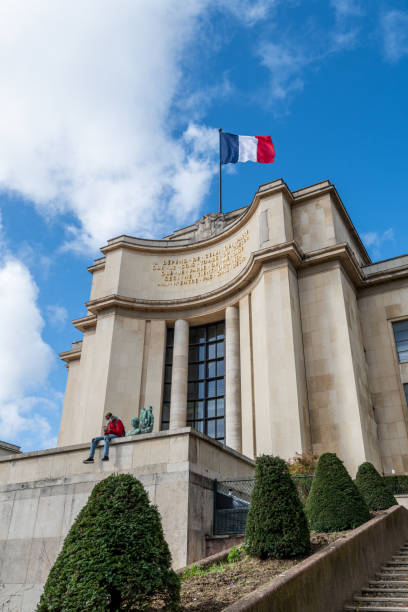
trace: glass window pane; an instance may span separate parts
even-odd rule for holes
[[[172,371],[172,366],[166,365],[165,367],[165,371],[164,382],[169,383],[171,383]]]
[[[211,437],[215,437],[215,420],[213,419],[207,421],[207,435]]]
[[[217,396],[221,396],[224,395],[224,379],[218,379],[217,382]]]
[[[197,385],[196,383],[190,382],[188,384],[188,400],[192,400],[196,399],[197,395],[196,396]]]
[[[200,345],[198,348],[198,360],[200,361],[204,361],[205,359],[205,345]]]
[[[208,387],[207,390],[207,397],[210,398],[215,397],[216,393],[216,381],[214,380],[207,382]]]
[[[223,418],[221,419],[217,419],[217,430],[216,437],[219,438],[224,438],[224,420]]]
[[[168,430],[169,428],[169,422],[163,422],[162,425],[161,430],[164,431]]]
[[[218,342],[217,345],[217,358],[224,357],[224,342]]]
[[[187,423],[187,427],[194,427],[194,421],[188,420]]]
[[[169,403],[165,403],[163,404],[162,415],[162,421],[169,421],[170,411],[170,405]]]
[[[408,337],[408,329],[404,330],[398,331],[394,331],[395,338],[397,342],[404,340],[406,340]]]
[[[196,421],[195,427],[197,431],[203,433],[204,429],[204,422],[202,421]]]
[[[217,333],[217,327],[216,325],[212,325],[208,327],[207,340],[207,341],[211,341],[216,339]]]
[[[216,363],[215,361],[211,361],[207,363],[207,377],[210,378],[215,378],[216,374]]]
[[[174,340],[174,328],[168,328],[167,331],[167,336],[166,345],[169,346],[173,346]]]
[[[165,359],[166,363],[171,364],[172,364],[173,354],[173,349],[172,347],[168,347],[167,349],[166,347],[166,355]]]
[[[198,328],[198,341],[201,343],[205,343],[206,339],[206,329],[205,327],[202,327]]]
[[[205,397],[205,383],[203,382],[199,382],[198,385],[198,393],[197,397],[200,399]]]
[[[204,417],[204,401],[197,401],[196,404],[196,411],[195,418],[198,419],[203,419]]]
[[[207,358],[210,359],[215,359],[216,355],[216,344],[214,343],[208,345],[208,351]]]
[[[164,384],[163,396],[163,400],[164,402],[168,402],[170,401],[171,391],[171,385],[169,384]]]
[[[193,401],[189,401],[188,403],[187,401],[187,420],[190,421],[194,419],[194,403]]]
[[[188,378],[190,381],[194,381],[197,380],[198,376],[198,364],[189,364],[188,369]]]
[[[222,397],[221,399],[217,399],[217,417],[224,416],[224,400]]]
[[[393,323],[393,326],[394,332],[398,332],[406,330],[408,330],[408,320],[403,320],[405,321],[401,321]]]
[[[224,338],[224,332],[225,326],[224,322],[222,322],[217,324],[217,339],[219,340],[223,340]]]
[[[403,351],[399,353],[399,360],[402,364],[403,363],[408,361],[408,351]]]
[[[406,399],[407,404],[408,406],[408,383],[406,383],[403,385]]]
[[[198,365],[198,378],[200,379],[204,379],[205,377],[205,363],[201,363],[199,364]]]
[[[189,358],[188,356],[189,363],[198,361],[199,359],[199,348],[201,348],[202,347],[194,346],[190,346],[189,349]]]
[[[398,352],[407,351],[408,349],[408,339],[406,340],[402,340],[398,342],[397,341],[397,346]]]
[[[189,331],[189,342],[190,344],[194,344],[198,343],[198,328],[191,327]]]
[[[207,405],[207,416],[208,418],[215,417],[216,415],[216,400],[208,400]]]
[[[224,360],[220,360],[218,361],[217,362],[217,376],[224,376]]]

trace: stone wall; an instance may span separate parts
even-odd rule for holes
[[[73,521],[87,500],[95,484],[112,473],[131,473],[143,483],[152,502],[158,506],[162,519],[165,536],[170,548],[175,568],[182,567],[206,555],[206,535],[212,535],[213,499],[213,479],[247,478],[253,476],[253,462],[216,442],[188,428],[121,439],[112,442],[109,462],[100,462],[102,447],[98,448],[94,464],[83,464],[82,460],[87,457],[88,445],[80,445],[23,454],[12,458],[0,459],[0,586],[0,610],[33,612],[43,584]]]

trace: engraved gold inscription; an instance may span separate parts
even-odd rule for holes
[[[157,262],[152,264],[153,271],[160,273],[161,278],[156,286],[175,286],[194,285],[220,277],[228,273],[239,266],[245,261],[244,246],[248,239],[248,229],[232,242],[228,243],[221,248],[210,251],[203,254],[191,257],[164,259],[161,263]]]

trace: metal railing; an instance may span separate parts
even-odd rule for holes
[[[247,479],[243,480],[236,480],[214,481],[214,508],[213,535],[235,535],[245,533],[246,522],[250,504],[251,497],[254,485],[254,479]],[[294,475],[292,477],[296,486],[299,496],[304,505],[311,487],[313,475]]]

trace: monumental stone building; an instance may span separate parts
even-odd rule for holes
[[[250,205],[226,214],[206,214],[198,223],[177,231],[163,240],[145,240],[123,235],[111,240],[101,249],[104,255],[89,268],[93,278],[87,316],[73,322],[83,334],[83,341],[74,343],[71,350],[60,355],[68,364],[69,374],[58,445],[62,446],[88,441],[102,425],[105,411],[118,412],[127,424],[145,406],[153,406],[156,431],[190,426],[251,458],[267,452],[289,458],[304,450],[337,452],[352,472],[366,459],[385,473],[408,471],[408,442],[406,390],[408,381],[408,255],[372,264],[334,186],[328,180],[292,193],[282,179],[260,186]]]
[[[214,481],[252,478],[255,457],[265,452],[289,458],[304,450],[336,452],[353,475],[361,462],[371,460],[381,472],[408,473],[408,255],[372,263],[333,185],[326,181],[292,192],[281,179],[260,186],[249,206],[227,213],[205,215],[200,221],[161,240],[145,240],[122,235],[109,241],[91,268],[92,286],[85,316],[73,322],[84,338],[61,355],[69,370],[57,449],[23,453],[1,442],[8,454],[0,457],[0,609],[33,612],[51,567],[75,518],[87,500],[95,483],[113,472],[131,473],[140,480],[159,509],[175,569],[208,555],[208,543],[214,531]],[[108,462],[83,463],[91,438],[100,432],[106,410],[120,416],[129,430],[131,419],[147,406],[153,406],[154,432],[113,440]]]

